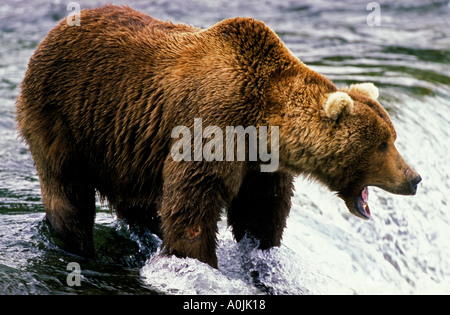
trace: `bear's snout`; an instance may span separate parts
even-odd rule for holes
[[[418,185],[422,180],[421,176],[410,169],[409,168],[406,172],[407,178],[411,178],[409,179],[410,189],[410,195],[415,195],[417,191]],[[412,176],[407,176],[410,175]],[[410,173],[414,173],[412,174]]]

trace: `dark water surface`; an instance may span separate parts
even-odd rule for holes
[[[380,100],[390,114],[398,133],[397,147],[404,157],[424,178],[415,197],[396,196],[371,188],[370,200],[373,217],[371,221],[363,221],[350,215],[343,202],[319,185],[300,179],[296,182],[296,191],[282,246],[265,252],[253,249],[246,241],[235,244],[224,222],[220,222],[220,231],[218,252],[219,270],[214,270],[192,259],[162,258],[156,252],[161,241],[147,231],[132,231],[99,205],[95,229],[96,246],[99,250],[99,260],[86,261],[61,251],[45,221],[38,178],[26,146],[20,142],[15,131],[14,104],[28,61],[37,45],[57,22],[71,12],[67,10],[68,1],[23,1],[3,0],[0,4],[0,294],[148,294],[157,293],[180,294],[243,294],[266,293],[272,294],[371,293],[450,293],[450,106],[450,6],[448,1],[380,1],[380,26],[368,26],[367,1],[237,1],[229,0],[113,1],[114,4],[125,4],[161,19],[187,23],[206,28],[227,17],[250,16],[264,21],[276,31],[292,52],[313,69],[327,76],[340,86],[357,82],[372,81],[380,88]],[[67,280],[71,271],[66,268],[70,262],[77,262],[81,268],[80,286],[69,286]],[[82,9],[100,5],[103,1],[78,1]]]

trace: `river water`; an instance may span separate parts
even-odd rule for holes
[[[367,10],[369,1],[307,1],[163,0],[111,1],[116,4],[126,4],[160,19],[187,23],[206,28],[227,17],[250,16],[264,21],[276,31],[292,52],[313,69],[327,76],[340,86],[356,82],[373,81],[380,89],[380,100],[390,114],[398,134],[397,147],[407,162],[420,173],[423,179],[416,196],[396,196],[370,187],[371,221],[363,221],[351,215],[342,201],[320,185],[300,178],[296,181],[296,192],[281,247],[265,251],[256,250],[245,240],[235,244],[225,221],[221,221],[218,249],[219,269],[214,270],[196,260],[162,257],[158,255],[159,239],[147,231],[136,231],[117,221],[114,215],[99,204],[95,227],[95,239],[100,258],[95,261],[86,261],[62,251],[45,222],[38,178],[30,155],[15,131],[14,104],[28,61],[37,45],[55,24],[70,13],[67,9],[68,0],[47,1],[3,0],[0,4],[0,294],[134,294],[387,294],[450,293],[450,126],[450,2],[425,0],[413,1],[378,1],[374,11]],[[67,267],[70,262],[77,262],[80,267],[79,285],[69,286],[74,275]],[[102,1],[77,1],[82,9],[102,4]]]

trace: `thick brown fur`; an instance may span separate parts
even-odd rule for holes
[[[61,21],[39,45],[29,64],[17,103],[17,119],[20,132],[28,144],[38,171],[47,218],[72,252],[87,256],[94,255],[92,231],[95,214],[95,190],[123,218],[132,224],[146,225],[161,237],[166,254],[194,257],[217,268],[217,260],[215,252],[217,225],[222,210],[227,209],[229,222],[237,240],[246,235],[259,239],[261,249],[279,245],[291,203],[294,175],[306,174],[318,179],[347,200],[365,185],[371,184],[394,190],[406,181],[392,165],[392,173],[382,176],[380,170],[395,159],[387,161],[377,148],[386,141],[392,151],[395,132],[387,114],[378,102],[357,91],[346,90],[354,102],[353,114],[345,113],[332,120],[324,113],[323,105],[329,94],[338,90],[332,82],[307,67],[287,49],[275,33],[262,22],[249,18],[227,19],[205,30],[190,26],[160,21],[126,7],[111,6],[81,11],[81,26],[68,26],[65,20]],[[205,161],[179,162],[173,160],[169,151],[174,141],[170,133],[176,125],[193,128],[194,118],[203,118],[203,126],[218,126],[224,130],[226,126],[280,126],[280,167],[275,173],[260,173],[258,162],[240,161],[209,162]],[[403,172],[407,166],[399,162]]]

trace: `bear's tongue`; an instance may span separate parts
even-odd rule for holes
[[[368,187],[365,187],[361,192],[359,196],[358,196],[356,200],[356,204],[357,208],[361,215],[368,219],[372,218],[371,217],[370,208],[369,210],[368,201],[368,197],[369,193],[368,191]]]

